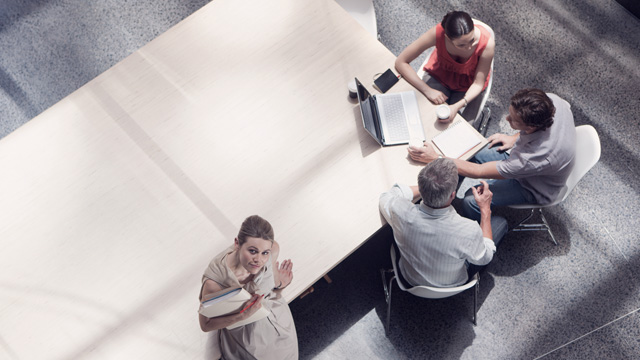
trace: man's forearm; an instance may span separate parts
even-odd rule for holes
[[[485,179],[505,179],[500,174],[497,169],[497,162],[495,161],[479,164],[468,161],[457,159],[452,159],[456,165],[458,170],[458,174],[465,177]]]
[[[379,200],[379,209],[385,219],[389,222],[391,217],[390,210],[390,205],[393,200],[400,198],[405,199],[411,201],[417,200],[416,193],[419,198],[418,187],[416,186],[408,186],[400,184],[395,184],[390,190],[386,192],[381,194]]]
[[[412,190],[413,198],[413,202],[417,201],[421,196],[419,192],[419,187],[417,186],[410,186],[411,190]]]
[[[476,168],[480,165],[478,164],[467,161],[458,159],[453,159],[453,160],[456,165],[458,170],[458,174],[465,177],[476,178],[477,178],[478,169]]]
[[[492,235],[491,218],[491,212],[490,208],[488,209],[481,209],[480,212],[481,213],[480,226],[484,237],[494,240]]]

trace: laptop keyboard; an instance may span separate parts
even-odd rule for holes
[[[385,137],[390,141],[399,140],[404,140],[409,139],[409,130],[407,124],[406,125],[405,112],[403,106],[402,96],[399,94],[393,94],[393,96],[385,96],[383,100],[384,102],[383,118],[385,118],[388,132]]]

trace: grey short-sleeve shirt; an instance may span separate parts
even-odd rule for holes
[[[501,176],[508,179],[517,179],[524,188],[532,192],[538,204],[547,204],[553,202],[560,194],[572,169],[576,148],[576,136],[574,120],[569,103],[554,94],[547,94],[553,102],[556,110],[552,126],[542,131],[537,131],[531,134],[520,133],[519,137],[511,151],[509,158],[498,162],[497,169]]]

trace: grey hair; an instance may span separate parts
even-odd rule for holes
[[[441,208],[447,206],[451,195],[456,189],[458,182],[458,174],[457,167],[452,159],[439,158],[426,165],[420,172],[418,176],[418,185],[420,194],[425,205],[434,208]]]

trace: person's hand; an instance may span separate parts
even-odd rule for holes
[[[412,160],[424,163],[429,163],[434,160],[438,158],[438,155],[435,150],[430,144],[425,142],[423,147],[419,147],[419,148],[411,146],[407,148],[409,154]]]
[[[283,289],[291,283],[293,276],[292,267],[293,269],[293,264],[291,260],[287,259],[282,262],[280,265],[279,262],[276,262],[276,265],[278,273],[278,277],[280,284],[276,284],[277,289]]]
[[[510,135],[497,133],[492,135],[487,138],[489,142],[489,149],[499,144],[503,144],[496,149],[499,151],[504,151],[512,148],[518,138],[518,134]]]
[[[436,90],[432,88],[427,88],[429,89],[425,90],[424,95],[433,103],[437,105],[445,103],[448,98],[445,94],[440,91]]]
[[[477,187],[472,187],[472,190],[474,198],[479,207],[481,212],[488,210],[490,209],[493,193],[489,190],[489,186],[487,182],[481,179],[481,185]]]
[[[246,301],[243,305],[242,309],[239,314],[241,315],[241,319],[247,319],[262,307],[261,302],[264,295],[253,294],[250,299]]]
[[[450,113],[450,115],[448,119],[446,120],[440,120],[438,121],[445,122],[451,122],[453,121],[455,117],[463,106],[459,106],[458,104],[459,102],[455,104],[453,104],[449,105]]]

